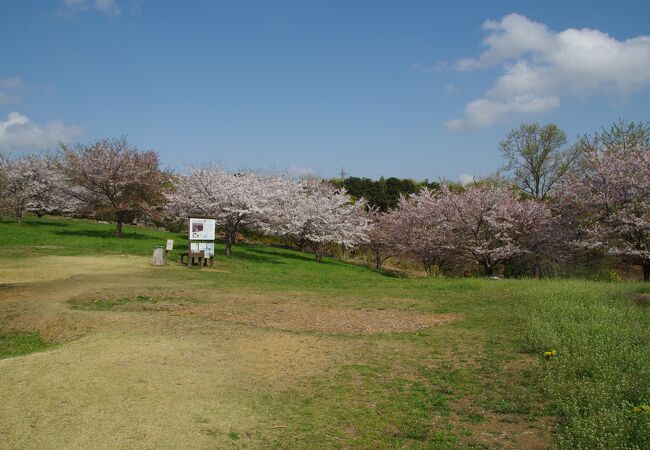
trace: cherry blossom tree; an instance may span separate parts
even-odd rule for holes
[[[415,259],[421,263],[428,275],[436,275],[445,269],[455,252],[449,244],[448,228],[441,215],[438,195],[425,188],[417,193],[401,197],[398,204],[397,208],[387,213],[383,221],[384,231],[384,239],[389,248],[400,255]]]
[[[11,210],[14,214],[16,223],[20,224],[25,211],[36,212],[39,216],[56,211],[61,212],[67,209],[67,203],[64,199],[64,195],[61,188],[61,180],[50,159],[28,154],[13,160],[6,158],[0,163],[3,167],[3,200],[4,208]]]
[[[217,225],[224,230],[226,237],[225,255],[230,255],[237,236],[243,229],[261,229],[266,227],[267,219],[283,203],[279,200],[289,192],[295,183],[288,179],[279,175],[261,173],[250,171],[231,173],[218,166],[206,165],[200,168],[191,168],[177,178],[174,190],[168,194],[169,210],[175,216],[184,218],[194,214],[210,216],[217,220]]]
[[[519,200],[513,192],[505,188],[486,185],[471,186],[463,192],[455,193],[443,186],[438,201],[438,210],[443,218],[443,226],[447,228],[449,245],[462,255],[472,259],[483,268],[486,275],[491,276],[498,265],[507,260],[533,250],[536,240],[536,236],[546,232],[551,219],[550,211],[546,204],[535,200]]]
[[[8,177],[8,165],[9,161],[8,157],[4,154],[0,152],[0,219],[8,207],[7,183]]]
[[[565,214],[574,218],[577,229],[576,243],[583,248],[594,249],[622,257],[642,266],[645,281],[650,280],[650,149],[634,144],[618,151],[614,148],[593,149],[584,156],[579,170],[574,173],[563,183],[561,196],[558,200]]]
[[[115,237],[120,237],[124,223],[127,219],[153,213],[162,206],[165,200],[164,193],[168,175],[159,169],[159,155],[153,151],[140,151],[128,143],[125,137],[114,139],[103,139],[88,145],[82,144],[60,144],[60,157],[58,163],[58,168],[67,187],[66,193],[77,200],[80,206],[88,208],[94,214],[108,213],[114,216],[116,221]]]
[[[367,241],[367,233],[370,226],[363,198],[354,202],[344,189],[335,187],[323,180],[312,178],[290,186],[284,191],[282,196],[277,198],[275,205],[275,212],[267,217],[267,221],[264,228],[267,233],[287,237],[301,248],[306,248],[313,252],[317,261],[321,261],[326,244],[333,243],[340,245],[346,248],[352,248]]]
[[[366,246],[373,256],[375,269],[379,270],[384,262],[390,258],[395,254],[391,245],[391,233],[393,229],[391,219],[394,218],[387,213],[383,213],[376,209],[372,209],[368,211],[368,216],[370,223],[367,233],[367,241]]]

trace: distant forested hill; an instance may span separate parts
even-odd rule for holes
[[[437,182],[421,181],[415,181],[411,179],[399,179],[394,177],[386,178],[382,177],[377,180],[366,178],[352,177],[348,177],[344,179],[332,179],[331,182],[338,187],[344,187],[350,195],[357,199],[363,197],[367,200],[370,206],[377,208],[382,211],[396,207],[400,194],[407,195],[419,191],[423,186],[433,190],[437,190],[441,184]]]

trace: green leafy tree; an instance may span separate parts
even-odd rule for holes
[[[549,124],[542,126],[536,123],[526,123],[511,131],[508,135],[500,144],[500,151],[506,162],[503,170],[512,177],[513,181],[523,192],[536,198],[543,199],[551,192],[556,185],[576,163],[579,153],[576,146],[566,147],[567,141],[566,133],[554,124]]]
[[[608,129],[602,128],[600,132],[595,132],[592,136],[587,135],[583,136],[579,143],[580,150],[584,152],[594,151],[611,152],[624,152],[633,150],[650,148],[650,126],[641,122],[630,122],[620,119]]]

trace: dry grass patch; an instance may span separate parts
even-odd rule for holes
[[[37,283],[63,279],[81,275],[94,275],[104,273],[109,273],[115,276],[122,274],[131,274],[136,271],[146,268],[147,258],[132,256],[104,256],[100,257],[94,256],[44,256],[40,257],[17,259],[8,259],[0,263],[0,284]]]
[[[128,332],[116,331],[91,335],[46,353],[0,360],[0,383],[13,388],[0,394],[0,437],[10,448],[222,448],[230,443],[236,434],[249,443],[263,441],[266,434],[275,432],[272,426],[283,419],[269,413],[272,409],[268,393],[288,389],[302,379],[336,369],[340,351],[345,349],[329,339],[252,329],[231,324],[212,322],[210,328],[185,328],[179,318],[170,318],[161,331]]]
[[[195,316],[220,321],[228,321],[261,327],[297,331],[313,331],[333,333],[356,334],[410,332],[452,322],[460,317],[456,314],[440,314],[410,311],[384,310],[364,310],[321,307],[302,302],[257,302],[254,308],[243,307],[233,302],[226,303],[199,305],[186,305],[170,308],[170,314],[185,316]]]

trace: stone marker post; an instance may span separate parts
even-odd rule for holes
[[[164,250],[162,246],[156,246],[154,249],[152,261],[152,265],[157,266],[165,266]]]

